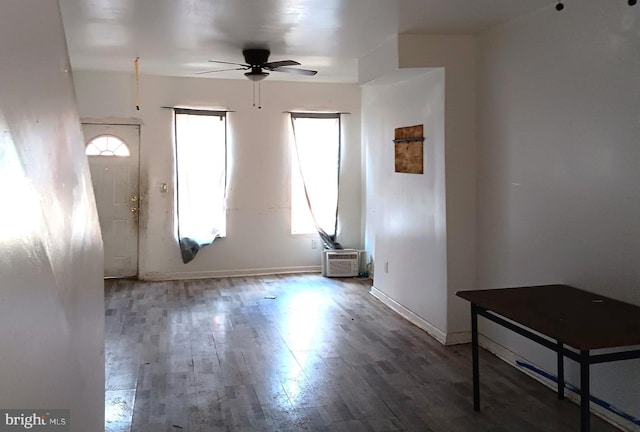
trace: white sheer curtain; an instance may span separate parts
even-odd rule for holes
[[[200,247],[213,242],[215,238],[226,236],[226,209],[225,205],[226,185],[226,113],[202,112],[193,113],[188,110],[176,110],[175,115],[177,190],[177,231],[185,263],[185,245],[195,249],[192,258]]]
[[[294,154],[292,158],[292,233],[310,233],[321,230],[331,237],[335,237],[337,225],[338,190],[340,155],[340,123],[339,114],[320,114],[292,113],[291,117],[294,137]],[[305,196],[305,186],[308,202]],[[296,169],[300,174],[296,175]]]

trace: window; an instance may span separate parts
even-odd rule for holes
[[[293,140],[291,159],[291,234],[307,234],[318,233],[317,226],[330,236],[335,236],[337,226],[338,191],[340,156],[340,115],[335,113],[326,114],[322,113],[291,113]]]
[[[177,232],[185,264],[192,259],[199,248],[214,241],[218,237],[226,237],[226,112],[182,109],[175,109],[176,180],[177,220]]]
[[[131,155],[128,147],[122,140],[115,136],[111,135],[101,135],[91,140],[87,145],[85,151],[86,155],[91,156],[112,156],[127,157]]]

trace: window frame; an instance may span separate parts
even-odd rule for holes
[[[131,150],[125,141],[116,135],[103,133],[92,138],[85,144],[85,155],[88,157],[116,158],[126,158],[131,157]],[[117,140],[121,143],[116,149],[116,150],[122,146],[126,149],[127,153],[126,155],[119,155],[114,152],[116,151],[109,150],[113,154],[103,154],[103,152],[108,150],[100,150],[96,144],[93,142],[102,138],[108,139],[113,138]],[[101,152],[97,154],[88,154],[87,151],[92,144],[96,148]]]
[[[228,159],[229,155],[228,150],[228,110],[220,110],[198,109],[174,107],[172,110],[173,114],[174,150],[174,163],[175,189],[174,206],[176,213],[174,220],[174,232],[176,240],[180,242],[179,217],[179,175],[178,171],[179,163],[177,115],[181,114],[188,115],[218,117],[224,122],[224,198],[226,203],[228,188]],[[227,220],[226,222],[227,210],[225,206],[225,225],[223,235],[219,235],[218,238],[227,238]]]
[[[289,195],[291,202],[289,214],[289,236],[297,238],[314,238],[318,236],[318,232],[314,230],[313,232],[297,233],[293,233],[293,182],[292,175],[294,167],[293,162],[294,152],[297,151],[296,147],[294,125],[295,119],[303,118],[308,119],[337,119],[337,129],[338,133],[337,152],[336,185],[337,190],[335,224],[333,237],[336,238],[338,234],[338,213],[340,197],[340,180],[342,161],[342,137],[343,133],[342,126],[342,112],[324,112],[302,111],[289,111],[289,123],[291,139],[290,152],[291,169],[289,175],[290,192]],[[296,164],[299,170],[299,164]]]

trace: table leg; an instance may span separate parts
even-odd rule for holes
[[[472,362],[473,384],[473,403],[475,411],[480,411],[479,379],[479,356],[478,347],[477,308],[475,304],[471,303],[471,314],[472,336]]]
[[[580,355],[580,399],[581,421],[581,432],[590,432],[590,402],[589,375],[590,371],[589,356],[589,350],[581,350]]]
[[[558,399],[563,400],[565,396],[564,389],[565,385],[564,376],[564,365],[563,346],[562,342],[558,341],[557,344],[557,385]]]

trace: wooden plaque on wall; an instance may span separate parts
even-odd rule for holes
[[[418,125],[414,126],[395,128],[395,172],[404,173],[423,174],[423,144],[424,140],[423,131],[423,125]]]

